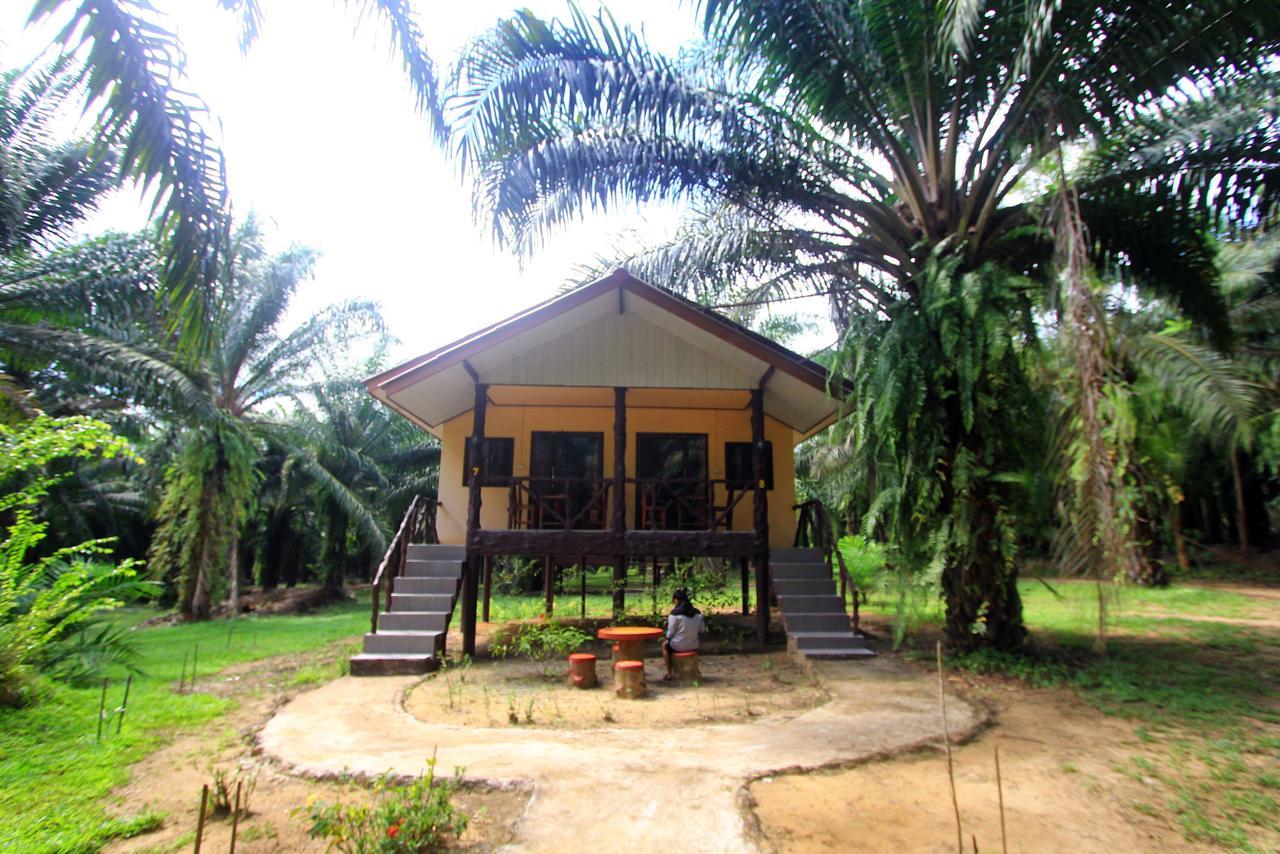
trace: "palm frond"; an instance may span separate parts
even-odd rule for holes
[[[206,340],[207,288],[216,278],[219,252],[225,237],[228,202],[223,156],[202,125],[208,108],[192,94],[179,88],[185,58],[176,37],[153,20],[148,5],[128,0],[84,0],[70,15],[57,40],[84,60],[84,86],[89,104],[101,104],[98,138],[103,145],[120,146],[120,170],[156,193],[152,211],[159,211],[159,232],[166,251],[164,268],[175,331],[182,330],[184,346],[197,347]],[[70,0],[35,0],[30,17],[31,22],[49,19],[69,8]]]
[[[1199,433],[1229,447],[1250,445],[1253,431],[1252,419],[1259,411],[1259,391],[1231,361],[1212,349],[1192,342],[1177,334],[1162,333],[1142,335],[1126,340],[1126,349],[1135,366],[1163,392],[1173,405],[1184,412]]]

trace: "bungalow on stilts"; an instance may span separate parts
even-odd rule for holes
[[[612,566],[615,616],[624,608],[628,571],[678,559],[719,558],[740,570],[744,614],[754,589],[756,637],[767,642],[772,601],[776,601],[791,645],[808,656],[870,655],[851,628],[844,601],[851,584],[841,565],[827,514],[817,502],[795,505],[794,446],[834,422],[846,387],[823,367],[705,308],[619,271],[368,379],[373,396],[442,441],[438,496],[415,498],[374,579],[370,630],[352,673],[424,672],[437,664],[451,619],[460,620],[463,653],[475,654],[477,616],[488,619],[494,557],[525,556],[542,561],[549,610],[557,565]]]

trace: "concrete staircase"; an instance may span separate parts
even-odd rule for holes
[[[465,554],[463,545],[410,545],[403,575],[395,578],[391,600],[379,617],[377,632],[364,635],[363,653],[350,658],[352,675],[379,675],[425,673],[437,668],[458,592]]]
[[[838,592],[830,567],[818,549],[770,549],[769,567],[773,588],[787,633],[788,648],[809,658],[834,659],[868,657],[876,654],[865,645],[865,638],[853,634],[850,621]]]

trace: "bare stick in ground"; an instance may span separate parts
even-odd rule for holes
[[[237,834],[241,803],[241,793],[242,781],[237,781],[235,800],[232,815],[232,824],[229,854],[234,854],[236,846]]]
[[[181,694],[185,691],[186,676],[189,653],[184,651],[184,655],[178,692]]]
[[[201,847],[206,814],[207,804],[209,792],[209,787],[206,783],[202,788],[202,790],[196,835],[194,845],[194,854],[199,854]]]
[[[936,654],[941,711],[942,715],[944,742],[951,798],[956,821],[957,841],[957,854],[963,854],[964,850],[962,834],[961,817],[958,802],[955,783],[952,752],[949,736],[949,727],[945,700],[944,677],[941,642],[936,643]]]
[[[106,697],[109,683],[109,678],[104,678],[101,695],[96,738],[97,742],[101,740],[104,718]]]
[[[121,733],[123,722],[127,708],[127,705],[131,687],[132,677],[131,673],[127,678],[124,694],[121,706],[117,710],[118,717],[117,720],[117,736]]]
[[[1001,833],[1002,854],[1007,854],[1007,841],[1005,815],[1003,798],[1002,781],[1000,766],[998,745],[994,747],[995,767],[998,797]]]

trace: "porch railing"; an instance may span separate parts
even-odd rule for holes
[[[859,591],[856,583],[849,572],[843,555],[839,548],[829,513],[821,501],[814,499],[793,506],[799,513],[794,544],[798,547],[818,549],[824,556],[834,574],[838,575],[840,597],[844,608],[849,609],[854,633],[859,633]],[[851,602],[845,602],[850,593]]]
[[[701,531],[732,530],[735,510],[751,492],[748,485],[723,479],[627,478],[623,482],[625,487],[634,487],[634,500],[639,508],[628,515],[638,514],[638,524],[627,526],[633,530],[686,530]],[[508,477],[508,529],[601,530],[607,527],[609,503],[614,493],[614,481],[609,478],[529,477]]]
[[[604,528],[609,495],[612,485],[612,480],[599,478],[515,477],[509,479],[508,514],[508,529],[575,529],[598,530]]]
[[[386,588],[385,601],[390,604],[396,578],[402,576],[408,556],[408,545],[438,542],[436,522],[439,503],[435,498],[418,494],[412,500],[385,554],[374,575],[371,587],[371,632],[377,632],[382,599],[382,587]]]

